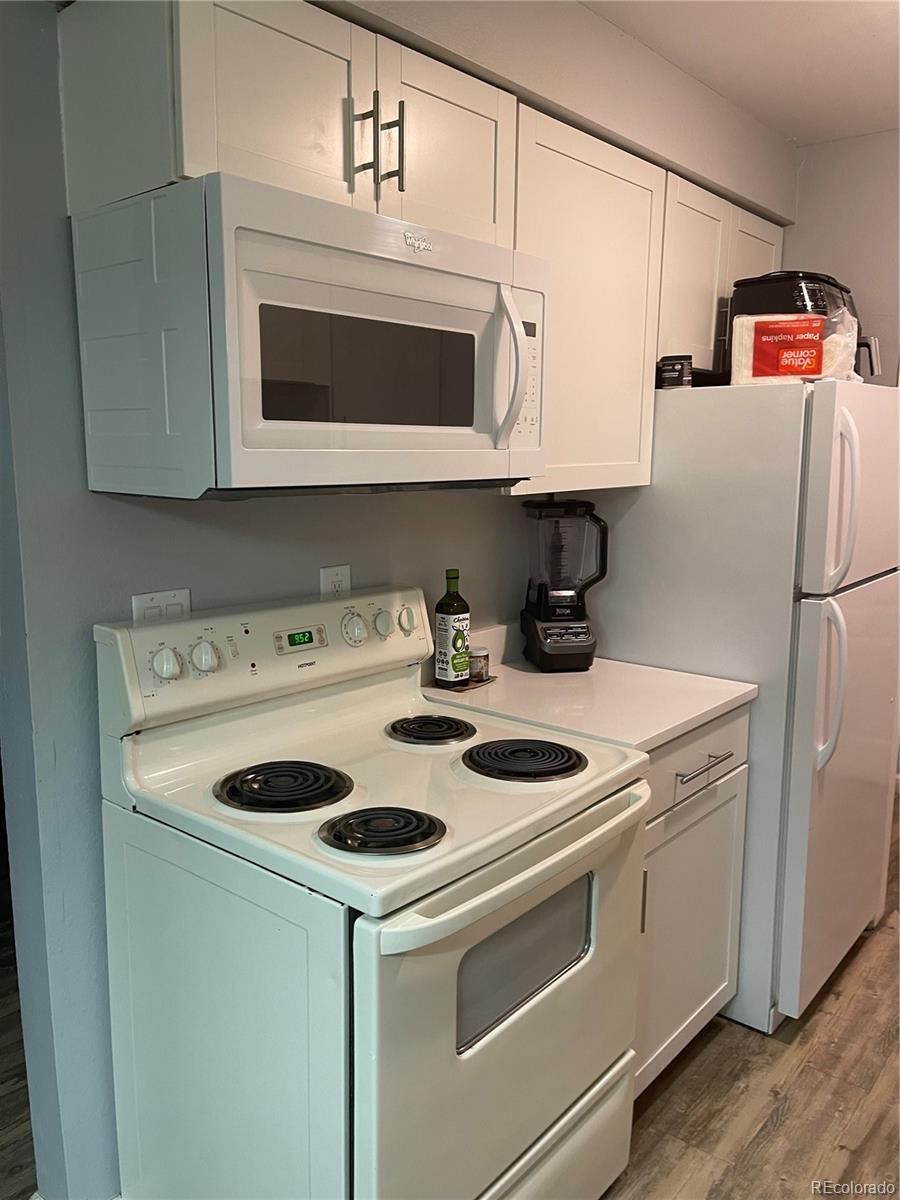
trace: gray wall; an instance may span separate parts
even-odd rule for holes
[[[898,129],[805,146],[800,149],[797,224],[785,232],[784,266],[830,273],[852,288],[864,331],[880,337],[883,369],[877,383],[896,384],[900,346],[900,265],[898,258],[898,214],[900,207],[898,184]]]
[[[132,592],[189,584],[196,608],[315,593],[320,565],[350,561],[356,586],[396,580],[424,584],[433,603],[441,589],[443,567],[457,564],[477,623],[511,620],[518,611],[527,570],[523,518],[517,500],[476,492],[259,500],[232,503],[144,501],[90,494],[86,491],[76,341],[57,96],[56,14],[52,3],[0,3],[0,162],[0,280],[5,336],[10,435],[3,438],[2,689],[0,720],[29,1083],[37,1144],[39,1183],[43,1196],[107,1200],[117,1189],[108,1043],[95,686],[92,622],[128,617]]]
[[[388,32],[436,52],[449,61],[472,67],[501,86],[507,86],[545,110],[559,115],[734,199],[785,222],[794,219],[796,157],[794,148],[779,134],[596,14],[575,2],[520,0],[359,0],[350,4],[339,1],[325,5],[338,11],[348,11]]]

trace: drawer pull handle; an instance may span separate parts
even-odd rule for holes
[[[676,773],[676,779],[679,785],[688,784],[733,757],[733,751],[728,751],[720,755],[708,755],[708,761],[703,765],[688,773]]]
[[[640,922],[640,933],[644,934],[646,930],[647,889],[648,887],[648,869],[643,867],[642,884],[641,909]]]

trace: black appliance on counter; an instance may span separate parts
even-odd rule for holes
[[[546,500],[534,499],[523,503],[530,524],[529,577],[525,606],[520,617],[521,628],[526,640],[524,656],[542,671],[581,671],[589,669],[594,659],[597,642],[587,618],[585,595],[589,588],[606,576],[607,567],[608,531],[607,523],[595,515],[593,503],[582,499]]]
[[[851,290],[830,275],[800,270],[783,270],[735,281],[730,306],[726,365],[730,368],[732,332],[734,317],[744,315],[755,316],[768,313],[791,314],[798,312],[809,313],[828,317],[844,307],[860,321]],[[861,353],[867,352],[869,376],[880,375],[881,368],[878,339],[874,337],[863,337],[860,327],[857,343],[856,371],[860,374]]]

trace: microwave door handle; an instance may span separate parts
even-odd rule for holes
[[[840,561],[826,579],[826,590],[830,592],[836,590],[841,584],[849,571],[857,542],[859,518],[859,505],[861,481],[861,456],[859,432],[853,417],[847,408],[842,406],[839,423],[839,439],[845,441],[848,447],[850,466],[847,535]]]
[[[430,917],[413,909],[388,921],[380,932],[380,955],[387,956],[414,951],[437,943],[464,929],[508,904],[524,896],[566,869],[622,836],[626,831],[644,820],[650,797],[649,787],[643,782],[632,789],[635,801],[607,823],[566,847],[485,893],[477,895],[446,911]]]
[[[502,284],[499,288],[500,301],[505,318],[509,325],[513,342],[515,363],[514,380],[509,407],[497,433],[495,443],[496,449],[508,449],[511,435],[521,413],[525,398],[527,379],[527,346],[524,326],[516,305],[511,285]]]

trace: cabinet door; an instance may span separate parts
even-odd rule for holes
[[[726,290],[726,294],[730,295],[734,282],[738,279],[752,277],[781,269],[784,229],[772,223],[732,205]]]
[[[727,294],[727,259],[732,207],[728,202],[670,173],[667,182],[658,355],[690,354],[696,367],[713,369],[721,298]]]
[[[504,246],[512,246],[515,178],[516,102],[514,96],[380,36],[377,40],[377,72],[382,124],[392,125],[399,120],[399,103],[403,100],[403,192],[398,176],[385,180],[379,190],[379,211],[393,217]],[[399,168],[399,127],[385,129],[382,141],[382,171],[389,173]]]
[[[177,91],[181,142],[182,173],[189,176],[219,170],[338,202],[374,210],[375,196],[371,170],[361,171],[356,167],[372,159],[373,120],[354,120],[354,114],[371,110],[375,79],[375,36],[309,4],[235,0],[212,4],[197,1],[178,5],[177,40],[180,85]]]
[[[637,1061],[636,1090],[643,1090],[735,993],[747,779],[746,765],[647,824],[641,961],[636,1042]]]
[[[520,108],[516,247],[550,261],[543,405],[546,473],[515,489],[528,492],[566,491],[649,483],[665,183],[663,170],[534,110]]]

